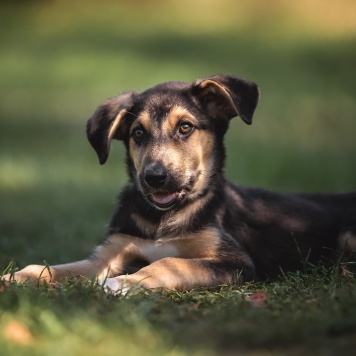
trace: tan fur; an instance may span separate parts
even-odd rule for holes
[[[84,260],[66,264],[54,266],[30,265],[12,275],[8,274],[3,277],[5,281],[10,281],[14,280],[18,282],[25,282],[54,283],[62,280],[66,278],[83,277],[89,277],[94,276],[97,272],[102,267],[99,260],[93,261],[89,260]]]
[[[192,151],[194,148],[196,154],[197,162],[197,168],[195,169],[199,174],[198,179],[195,185],[192,194],[198,194],[206,188],[207,181],[209,177],[212,173],[212,168],[214,164],[212,152],[214,143],[214,139],[210,133],[201,131],[190,141],[192,146]]]
[[[182,121],[186,120],[190,121],[193,125],[197,125],[197,121],[195,117],[185,108],[181,106],[175,105],[177,106],[173,106],[169,113],[168,112],[167,118],[164,122],[162,126],[162,129],[167,131],[170,132],[174,130],[176,128],[178,121]]]
[[[152,126],[150,116],[148,112],[147,111],[143,111],[139,116],[137,120],[137,122],[141,124],[145,129],[148,133],[149,132],[152,130]]]
[[[132,137],[131,137],[129,142],[130,148],[130,155],[134,163],[134,164],[136,171],[140,172],[145,155],[146,152],[139,149],[135,143]],[[145,111],[143,111],[139,116],[135,122],[135,124],[131,129],[131,135],[135,128],[136,128],[140,125],[142,125],[147,133],[150,133],[152,130],[152,126],[150,120],[149,114]]]
[[[135,169],[138,170],[140,170],[141,166],[140,164],[139,155],[136,144],[134,143],[133,139],[130,139],[129,146],[130,144],[130,155],[133,161]]]
[[[158,227],[158,225],[152,223],[152,222],[138,214],[137,213],[133,213],[131,216],[131,218],[135,221],[136,225],[143,233],[148,234],[148,235],[153,234],[157,231]]]
[[[116,277],[115,279],[119,284],[120,288],[129,288],[137,284],[152,289],[157,288],[161,288],[173,290],[192,288],[197,285],[209,287],[210,286],[215,286],[216,280],[212,278],[211,271],[204,266],[204,259],[193,259],[171,258],[164,258],[155,262],[133,274],[128,276],[124,276]],[[208,258],[206,261],[210,261]]]
[[[13,275],[18,282],[34,281],[54,283],[65,278],[82,277],[89,277],[107,278],[121,273],[130,262],[138,258],[151,263],[167,257],[194,258],[213,258],[216,254],[216,250],[219,243],[219,237],[216,231],[212,229],[189,235],[184,238],[177,237],[161,240],[146,240],[128,235],[120,234],[110,236],[105,244],[98,247],[91,258],[86,260],[61,265],[57,265],[49,267],[36,265],[31,265]],[[7,275],[4,280],[11,280],[11,276]]]
[[[194,234],[189,235],[185,238],[180,238],[176,240],[173,240],[175,245],[177,248],[181,257],[188,258],[216,258],[218,252],[217,252],[220,241],[219,235],[216,230],[211,228],[200,231]]]
[[[203,94],[203,95],[207,95],[209,93],[216,94],[214,95],[220,94],[221,96],[227,104],[227,105],[216,105],[216,102],[212,101],[214,102],[209,103],[210,109],[210,110],[214,111],[215,110],[221,110],[222,106],[226,109],[229,109],[228,117],[230,115],[237,115],[236,107],[230,95],[224,87],[216,82],[212,80],[206,80],[202,82],[201,82],[199,86],[204,89]]]
[[[180,231],[184,232],[184,226],[191,222],[191,219],[194,219],[195,215],[211,196],[213,194],[209,192],[205,198],[200,200],[194,201],[183,209],[173,214],[168,214],[164,220],[160,227],[157,231],[157,237],[164,237],[166,233],[171,233],[175,231]]]
[[[125,110],[121,110],[114,120],[109,130],[108,137],[107,145],[108,145],[107,149],[109,153],[110,148],[110,144],[120,124],[121,120],[127,113],[127,111]]]

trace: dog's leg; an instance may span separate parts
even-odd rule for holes
[[[6,281],[25,282],[38,282],[55,283],[67,278],[81,277],[92,278],[105,278],[122,273],[125,266],[130,260],[136,256],[134,251],[142,240],[140,239],[122,234],[117,234],[109,237],[104,244],[96,248],[93,254],[88,258],[84,260],[71,263],[51,266],[35,265],[30,265],[19,271],[13,274],[4,275],[2,279]]]
[[[118,293],[126,294],[129,289],[135,285],[145,287],[150,289],[161,288],[172,290],[188,290],[197,287],[212,287],[224,284],[241,283],[245,280],[250,280],[254,279],[254,272],[253,267],[246,265],[239,267],[235,264],[227,263],[214,259],[189,259],[168,257],[157,261],[141,269],[134,274],[107,279],[102,282],[103,286],[107,291],[115,294]]]
[[[100,268],[99,261],[88,259],[84,260],[71,263],[53,266],[35,265],[30,265],[17,272],[13,274],[8,274],[3,276],[4,281],[27,282],[39,282],[54,283],[62,280],[66,278],[81,277],[88,277],[95,276]]]
[[[143,286],[150,289],[163,288],[174,290],[186,290],[196,287],[211,287],[226,284],[239,283],[256,280],[255,267],[253,261],[237,242],[216,228],[209,227],[196,233],[188,235],[184,238],[172,239],[163,239],[151,245],[146,243],[139,246],[140,252],[151,263],[133,274],[104,279],[101,283],[107,291],[115,293],[125,293],[134,285]]]

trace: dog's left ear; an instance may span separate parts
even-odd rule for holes
[[[226,119],[230,119],[236,116],[240,116],[243,121],[247,124],[251,125],[253,115],[259,99],[259,90],[256,84],[250,81],[235,77],[224,75],[217,75],[215,76],[197,80],[193,83],[192,92],[201,102],[207,112],[214,117]]]

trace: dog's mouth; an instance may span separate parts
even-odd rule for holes
[[[156,192],[151,194],[150,193],[149,197],[151,201],[155,206],[161,210],[167,210],[174,206],[183,195],[183,192],[176,192],[172,193],[168,192]]]

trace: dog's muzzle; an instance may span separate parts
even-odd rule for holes
[[[148,192],[147,196],[151,203],[159,209],[162,210],[167,210],[171,208],[182,198],[184,194],[182,192],[172,180],[169,173],[165,167],[165,166],[159,163],[154,163],[146,166],[141,177]]]

